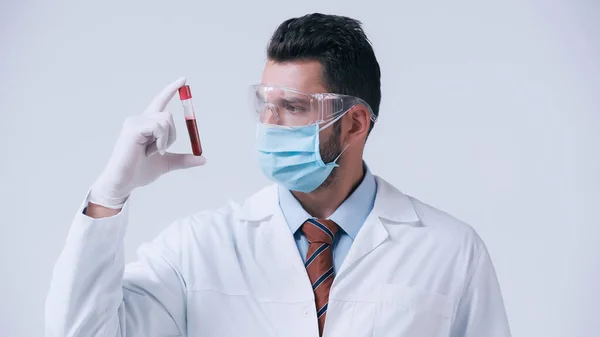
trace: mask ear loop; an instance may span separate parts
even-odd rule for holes
[[[331,121],[329,122],[321,128],[320,127],[319,132],[323,130],[332,125],[345,115],[352,107],[351,107],[348,109],[339,116],[335,118]],[[341,156],[346,150],[350,145],[351,144],[346,144],[346,145],[343,149],[338,155],[332,162],[333,164],[334,162],[335,167],[339,167],[339,165],[337,163],[337,162]]]
[[[341,156],[346,150],[350,145],[351,144],[346,144],[346,145],[336,158],[333,160],[333,164],[334,162],[336,167],[339,166],[337,163],[338,160]]]

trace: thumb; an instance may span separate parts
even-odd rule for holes
[[[168,171],[183,169],[204,165],[206,162],[206,158],[203,156],[196,156],[192,154],[167,153],[166,153],[163,156],[168,165]]]

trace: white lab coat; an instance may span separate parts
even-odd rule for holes
[[[137,262],[124,266],[123,240],[127,224],[127,205],[117,216],[96,220],[77,212],[63,251],[56,264],[46,304],[46,329],[48,337],[114,337],[165,337],[170,336],[210,337],[243,336],[270,337],[318,337],[318,329],[312,288],[293,237],[278,205],[277,187],[273,185],[260,191],[241,204],[232,203],[216,211],[202,212],[172,224],[152,242],[141,246]],[[324,337],[400,336],[409,337],[509,337],[510,333],[497,278],[485,245],[471,227],[438,210],[402,193],[377,176],[378,189],[374,208],[357,236],[332,285]]]

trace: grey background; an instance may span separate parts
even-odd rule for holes
[[[171,221],[198,210],[220,206],[229,199],[241,200],[267,183],[256,163],[253,147],[254,126],[246,104],[246,85],[260,81],[267,40],[278,24],[289,17],[316,11],[348,15],[362,20],[382,66],[383,100],[379,122],[368,142],[365,158],[371,169],[404,191],[471,224],[486,241],[496,266],[514,336],[596,336],[600,328],[600,229],[598,217],[600,196],[600,158],[600,5],[598,1],[409,1],[225,1],[0,1],[0,199],[0,336],[42,336],[44,301],[53,266],[63,244],[71,221],[92,182],[104,167],[125,116],[140,113],[159,90],[179,76],[186,76],[193,91],[207,163],[206,167],[173,173],[133,193],[131,221],[126,238],[126,259],[132,260],[140,243],[151,239]],[[170,106],[176,117],[179,136],[172,151],[190,151],[179,102],[175,99]]]

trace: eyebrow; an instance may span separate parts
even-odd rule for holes
[[[279,99],[282,103],[289,104],[299,104],[297,103],[307,104],[307,102],[305,99],[295,98],[281,98]]]
[[[308,105],[306,99],[298,98],[286,98],[276,97],[275,99],[281,104],[296,104],[301,103],[307,105]],[[265,101],[265,98],[263,94],[259,91],[258,90],[255,94],[257,98],[261,101]]]

